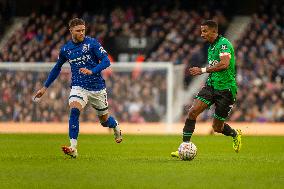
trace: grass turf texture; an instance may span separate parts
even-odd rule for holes
[[[188,162],[169,157],[170,152],[176,150],[181,141],[181,136],[125,136],[122,144],[116,144],[111,135],[80,135],[79,146],[79,156],[76,160],[65,157],[60,150],[61,145],[69,143],[65,135],[13,135],[1,134],[0,139],[0,188],[97,188],[212,188],[282,188],[284,184],[284,137],[243,137],[244,145],[240,153],[236,154],[232,148],[231,138],[222,136],[193,136],[192,140],[198,146],[198,156],[192,161]]]

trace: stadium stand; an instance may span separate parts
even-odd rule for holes
[[[31,72],[27,73],[22,71],[12,72],[14,71],[6,72],[1,71],[0,79],[1,79],[0,95],[2,102],[0,105],[0,117],[1,121],[24,121],[28,122],[33,121],[64,121],[68,120],[68,103],[69,87],[69,74],[65,72],[62,73],[58,79],[52,86],[48,93],[39,104],[32,103],[31,95],[37,87],[38,89],[47,77],[47,73],[35,72]],[[143,73],[135,79],[133,79],[131,73],[114,73],[108,77],[107,81],[109,104],[112,112],[120,121],[137,122],[151,122],[160,121],[165,113],[166,96],[166,82],[161,74],[153,72],[151,73]],[[86,111],[82,114],[82,121],[95,121],[96,117],[94,112],[89,106]]]
[[[0,39],[5,31],[6,26],[10,23],[11,19],[13,16],[14,7],[12,2],[7,0],[3,0],[5,1],[0,1]]]
[[[194,11],[188,12],[181,10],[168,11],[164,10],[153,11],[148,18],[143,16],[138,17],[134,13],[135,12],[131,7],[124,10],[117,8],[112,11],[109,18],[103,15],[89,15],[87,12],[83,13],[83,18],[90,23],[89,35],[97,37],[102,44],[107,37],[118,36],[136,36],[140,37],[148,35],[159,38],[160,43],[157,48],[158,56],[153,52],[147,61],[171,61],[177,58],[182,59],[174,61],[178,64],[187,63],[186,57],[189,52],[197,55],[194,57],[204,57],[202,50],[204,43],[200,45],[190,43],[197,43],[198,35],[198,30],[195,26],[201,22],[203,15],[210,17],[212,13],[205,11],[201,14]],[[107,79],[107,83],[109,90],[109,101],[115,115],[120,121],[140,122],[149,121],[159,121],[164,118],[166,102],[166,88],[165,81],[161,75],[153,73],[145,73],[135,80],[131,79],[131,74],[113,74]],[[1,96],[5,99],[1,109],[2,119],[6,120],[21,121],[66,121],[68,114],[66,101],[64,106],[60,106],[54,105],[67,99],[68,92],[62,86],[69,86],[68,78],[60,79],[54,86],[50,92],[51,98],[43,103],[36,107],[23,97],[30,96],[35,89],[39,87],[46,77],[46,74],[32,73],[27,74],[10,72],[9,74],[2,74],[2,85]],[[70,39],[66,24],[70,18],[78,15],[65,13],[60,14],[61,20],[55,16],[39,15],[33,12],[27,21],[20,30],[16,31],[4,48],[0,50],[0,61],[5,62],[49,62],[56,61],[59,47],[66,41]],[[88,118],[87,113],[81,117],[85,121],[89,121],[96,118],[91,114]],[[23,91],[19,90],[19,96],[11,92],[12,88],[23,88],[27,88]],[[190,21],[189,27],[182,31],[182,25]],[[17,75],[11,83],[11,75]],[[220,11],[213,14],[221,16]],[[177,48],[166,48],[173,45]],[[134,95],[142,92],[142,96]],[[151,96],[155,96],[155,100],[152,100]],[[192,62],[198,59],[193,58]],[[189,34],[194,31],[194,35]],[[182,18],[182,22],[178,22]]]
[[[258,13],[254,15],[251,24],[235,44],[238,69],[238,75],[239,89],[236,106],[230,118],[233,121],[257,121],[261,122],[274,121],[284,121],[284,95],[283,91],[284,73],[283,30],[283,6],[272,6],[268,8],[260,8]],[[187,68],[193,66],[202,66],[206,61],[206,46],[199,37],[199,23],[204,19],[213,18],[219,21],[220,29],[224,31],[229,22],[228,17],[216,9],[212,11],[205,9],[196,11],[180,9],[174,9],[168,10],[164,8],[158,9],[150,8],[151,12],[144,12],[131,6],[124,9],[114,8],[108,16],[102,13],[94,15],[87,12],[82,13],[82,17],[91,24],[87,34],[97,37],[102,44],[114,36],[132,36],[136,37],[151,36],[159,39],[157,44],[150,54],[146,54],[146,61],[170,61],[176,64],[185,64]],[[31,94],[40,87],[46,77],[46,73],[29,73],[29,74],[9,72],[1,75],[1,81],[0,95],[3,100],[0,110],[0,118],[4,121],[66,121],[68,113],[66,104],[57,107],[57,102],[64,101],[68,94],[67,90],[58,90],[69,84],[66,73],[55,83],[50,92],[50,99],[36,107],[25,100],[26,96]],[[53,62],[57,59],[59,47],[66,41],[70,39],[66,25],[69,19],[79,15],[64,12],[59,15],[60,19],[55,15],[38,14],[34,12],[20,30],[16,31],[9,41],[0,52],[0,62]],[[141,122],[146,121],[161,121],[165,112],[165,93],[163,93],[164,80],[154,74],[142,75],[143,83],[139,78],[135,80],[128,79],[132,76],[125,74],[113,74],[107,80],[110,92],[110,105],[113,109],[115,116],[121,121]],[[146,102],[134,95],[142,90],[145,100],[155,92],[158,96],[156,101]],[[200,116],[201,120],[206,121],[211,118],[211,109]],[[95,118],[86,114],[81,117],[85,121],[94,120]],[[187,87],[191,79],[186,71],[185,83]],[[125,95],[121,88],[127,89],[127,98],[121,99]],[[132,86],[137,86],[136,90],[128,90]],[[18,89],[16,93],[11,90]],[[262,7],[268,7],[265,3]]]
[[[195,65],[199,65],[204,62],[204,46],[199,37],[199,28],[197,26],[201,22],[203,18],[213,18],[217,20],[222,20],[224,28],[227,23],[226,19],[220,11],[213,12],[205,11],[199,13],[195,11],[174,10],[168,11],[165,10],[152,12],[149,17],[139,17],[133,13],[136,12],[131,8],[124,10],[117,8],[111,12],[109,18],[102,14],[96,15],[91,15],[87,12],[83,13],[83,17],[89,24],[88,35],[95,37],[104,45],[105,40],[114,36],[139,37],[151,36],[159,39],[160,44],[157,45],[157,50],[150,54],[147,61],[172,61],[177,64],[186,63],[193,57],[193,61]],[[5,46],[5,48],[0,50],[0,62],[52,62],[56,61],[59,47],[66,41],[70,39],[70,36],[66,24],[70,18],[79,16],[77,15],[64,12],[59,15],[60,19],[55,15],[49,16],[42,14],[37,14],[34,12],[29,17],[26,23],[24,23],[22,28],[15,32]],[[186,23],[187,27],[183,27]],[[37,49],[41,49],[40,53]]]
[[[258,14],[252,15],[252,21],[250,25],[237,42],[236,47],[236,52],[238,63],[238,80],[239,88],[237,107],[231,117],[231,121],[256,121],[261,122],[284,121],[284,42],[283,38],[284,32],[284,11],[284,5],[263,4]]]
[[[243,33],[237,41],[235,45],[238,73],[238,82],[239,88],[237,97],[237,101],[231,115],[230,120],[235,121],[262,122],[284,122],[284,47],[284,41],[282,36],[284,35],[284,11],[284,5],[272,4],[265,0],[264,2],[260,7],[259,12],[252,16],[252,20],[248,28]],[[199,118],[204,121],[211,119],[212,109],[203,113]],[[185,106],[185,114],[188,106]]]

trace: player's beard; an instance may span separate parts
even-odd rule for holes
[[[84,39],[85,35],[81,36],[78,36],[77,39],[78,42],[82,42]]]

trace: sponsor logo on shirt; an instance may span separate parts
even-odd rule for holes
[[[89,60],[91,59],[91,55],[83,55],[81,56],[73,59],[69,59],[68,61],[71,65],[72,63],[79,64],[84,64]]]
[[[212,60],[214,61],[210,60],[209,62],[209,66],[213,66],[217,64],[219,62],[216,60]]]

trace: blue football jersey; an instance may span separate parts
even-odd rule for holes
[[[64,44],[60,50],[57,62],[54,69],[60,69],[65,62],[69,62],[71,68],[72,78],[71,86],[79,86],[85,89],[92,91],[97,91],[102,89],[106,87],[105,84],[105,80],[103,79],[100,71],[91,75],[85,75],[78,70],[81,68],[86,68],[90,70],[94,68],[99,64],[101,60],[107,60],[109,65],[109,60],[106,52],[99,42],[94,38],[86,36],[83,42],[75,43],[71,40]],[[48,79],[45,84],[46,88],[52,83],[54,79]],[[52,76],[53,69],[50,74]]]

